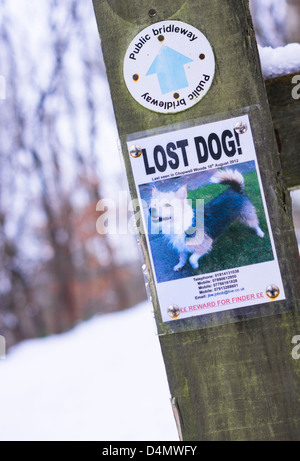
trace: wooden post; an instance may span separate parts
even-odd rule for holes
[[[300,68],[299,73],[270,79],[266,81],[267,93],[279,149],[281,162],[284,176],[286,183],[289,188],[300,187],[300,158],[299,154],[300,136],[300,106],[299,99],[295,99],[291,96],[294,88],[293,81],[295,76],[300,74]]]
[[[242,108],[260,107],[259,116],[254,115],[257,153],[287,300],[268,305],[244,309],[210,318],[211,322],[194,329],[169,334],[161,323],[156,290],[154,284],[146,238],[141,236],[145,259],[150,275],[150,284],[159,331],[159,337],[168,377],[176,419],[184,441],[300,440],[300,363],[292,358],[292,338],[300,332],[300,276],[298,250],[292,220],[290,197],[284,182],[264,81],[262,76],[256,42],[247,0],[94,0],[94,4],[119,132],[132,196],[137,197],[126,141],[128,135],[174,124],[183,124],[196,119],[231,113]],[[128,92],[123,77],[124,58],[129,44],[143,29],[156,22],[171,19],[189,23],[204,33],[213,47],[216,59],[216,73],[213,85],[206,97],[194,107],[178,114],[168,115],[151,112],[137,103]]]

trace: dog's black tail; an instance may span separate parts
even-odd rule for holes
[[[242,174],[236,170],[227,169],[225,170],[221,170],[219,171],[212,177],[211,182],[215,184],[220,184],[229,185],[234,191],[238,193],[243,194],[245,190],[245,183],[244,178]]]

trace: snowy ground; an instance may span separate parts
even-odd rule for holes
[[[150,305],[146,303],[129,311],[97,318],[79,326],[69,333],[60,336],[26,342],[15,348],[8,356],[6,361],[0,362],[0,441],[179,441],[171,408],[169,391],[158,339],[156,335]]]

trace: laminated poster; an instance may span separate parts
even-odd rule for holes
[[[142,212],[141,216],[146,234],[163,322],[171,322],[192,317],[284,300],[285,294],[258,165],[249,116],[245,115],[235,118],[146,137],[128,142],[128,149]]]

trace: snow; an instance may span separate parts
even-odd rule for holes
[[[259,46],[260,57],[262,65],[264,76],[267,79],[298,72],[300,73],[300,44],[295,43],[284,46],[276,48],[266,47],[264,48]]]
[[[169,391],[158,339],[155,335],[155,329],[151,316],[151,306],[146,303],[128,311],[95,318],[64,335],[24,342],[10,352],[5,362],[0,362],[0,441],[179,441],[171,408]],[[48,0],[21,2],[6,2],[6,14],[14,20],[12,25],[18,32],[14,37],[15,48],[19,50],[18,60],[22,60],[22,68],[28,69],[28,53],[36,56],[42,64],[35,68],[34,80],[44,87],[51,69],[51,62],[47,58],[47,53],[41,54],[40,49],[47,49],[48,45],[44,32],[47,28]],[[101,164],[103,177],[111,178],[103,186],[105,193],[113,197],[120,179],[122,170],[117,145],[118,134],[113,118],[113,113],[107,81],[103,80],[96,93],[104,95],[101,101],[103,112],[99,113],[97,122],[101,128]],[[300,71],[300,43],[277,48],[259,47],[265,79]],[[277,25],[282,25],[285,17],[285,5],[283,0],[256,0],[258,11],[259,25],[264,31],[262,42],[277,46],[283,44]],[[34,87],[30,91],[25,79],[20,92],[29,100],[36,98]],[[77,74],[76,60],[78,54],[71,54],[69,68],[74,68],[73,76]],[[81,105],[82,91],[77,87],[75,78],[73,91],[79,94],[78,105]],[[7,289],[8,280],[0,279],[0,288]],[[95,22],[91,39],[98,40]],[[300,195],[294,194],[294,201],[300,201]],[[26,245],[32,255],[32,246]],[[66,145],[71,141],[64,136]],[[66,133],[66,126],[62,124],[62,130]],[[31,185],[35,180],[30,176]]]
[[[178,441],[178,436],[172,412],[166,374],[149,304],[146,303],[124,312],[95,318],[77,327],[69,333],[44,339],[34,340],[22,343],[9,353],[6,362],[0,362],[0,441]]]

